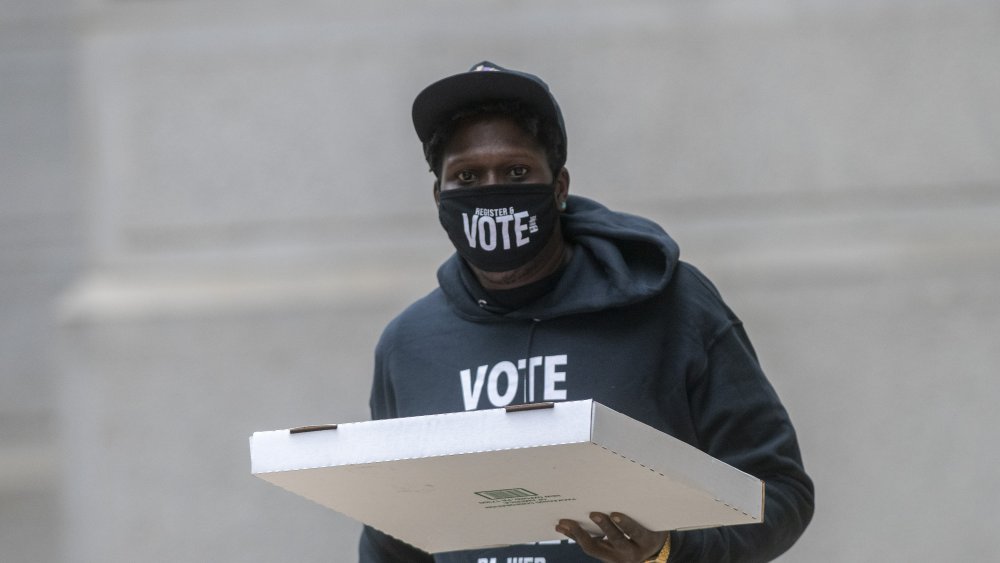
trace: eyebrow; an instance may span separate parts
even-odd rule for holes
[[[506,152],[501,155],[497,155],[495,160],[508,161],[513,160],[547,163],[545,154],[540,155],[530,150],[514,150],[516,151]],[[445,157],[442,161],[442,167],[445,168],[452,166],[462,165],[467,161],[479,161],[480,157],[475,151],[470,154],[460,154],[453,157]]]

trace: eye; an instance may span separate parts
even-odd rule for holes
[[[465,169],[467,170],[460,170],[455,176],[457,181],[462,184],[466,184],[474,182],[476,179],[476,175],[472,171]]]
[[[524,177],[528,175],[529,170],[526,166],[520,165],[516,165],[511,167],[509,171],[509,176],[514,179],[519,179]]]

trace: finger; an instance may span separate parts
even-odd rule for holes
[[[608,540],[613,542],[623,540],[627,542],[629,538],[619,529],[608,515],[598,512],[592,512],[590,515],[591,520],[603,531],[605,536]]]
[[[649,530],[630,517],[624,514],[616,512],[612,512],[610,516],[613,523],[618,528],[633,541],[640,543],[645,536],[649,534]]]
[[[612,512],[611,517],[613,522],[622,529],[624,533],[630,537],[637,551],[642,555],[646,556],[657,553],[663,546],[667,538],[668,533],[663,531],[652,531],[640,524],[630,517],[622,513]]]
[[[585,553],[597,557],[605,555],[609,548],[608,544],[601,538],[592,536],[585,530],[574,520],[564,519],[559,521],[556,527],[556,531],[565,535],[577,543]]]

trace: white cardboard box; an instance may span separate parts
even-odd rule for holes
[[[560,518],[575,518],[596,534],[599,530],[587,519],[590,511],[622,511],[652,530],[670,530],[762,522],[764,483],[681,441],[593,401],[562,402],[528,410],[495,409],[254,433],[250,440],[252,473],[260,478],[340,512],[432,553],[566,538],[553,529]]]

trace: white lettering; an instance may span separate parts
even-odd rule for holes
[[[529,398],[528,402],[535,402],[535,369],[543,365],[543,356],[536,356],[529,359],[528,376]]]
[[[561,401],[567,398],[566,382],[567,376],[565,367],[568,363],[567,355],[538,356],[499,362],[494,365],[481,365],[473,369],[465,369],[459,371],[464,409],[468,411],[479,408],[485,384],[489,403],[494,407],[508,406],[520,393],[522,402],[549,401]],[[539,394],[537,387],[542,387]]]
[[[498,407],[509,405],[516,395],[519,381],[518,373],[516,367],[512,362],[507,361],[503,361],[496,364],[490,372],[489,377],[488,396],[490,401],[493,406]],[[500,375],[506,376],[506,387],[503,394],[500,394],[499,387]]]
[[[514,229],[516,246],[520,247],[530,242],[530,238],[522,235],[528,230],[528,226],[521,221],[528,216],[528,212],[523,211],[514,214]]]
[[[471,248],[476,248],[476,235],[475,237],[477,223],[479,220],[478,214],[471,217],[471,225],[470,222],[470,218],[468,214],[463,213],[463,220],[464,230]]]
[[[477,367],[476,379],[472,382],[471,370],[467,369],[460,372],[463,395],[464,405],[465,410],[474,410],[478,407],[479,400],[486,377],[487,364]]]
[[[556,389],[556,383],[565,382],[566,375],[564,371],[557,371],[556,366],[565,366],[567,362],[567,355],[558,355],[554,356],[546,356],[544,370],[544,389],[543,400],[547,401],[554,400],[566,400],[566,389]]]
[[[496,224],[493,218],[487,217],[482,217],[479,219],[478,228],[479,242],[482,249],[487,251],[491,251],[495,249],[497,241],[496,230]],[[489,229],[489,237],[487,238],[485,227]]]
[[[526,403],[534,402],[529,398],[529,394],[533,395],[532,385],[530,382],[525,384],[522,394],[522,401]],[[522,358],[517,361],[517,367],[519,374],[523,374],[526,368],[527,360]]]
[[[512,214],[514,213],[514,207],[508,208],[476,208],[474,214],[478,216],[498,217],[500,216]]]
[[[503,246],[504,250],[509,250],[511,247],[509,228],[509,224],[513,218],[511,215],[505,215],[496,219],[501,232],[503,236]]]
[[[512,246],[521,247],[530,242],[530,238],[527,233],[537,232],[533,216],[527,223],[528,213],[523,211],[514,213],[512,208],[509,215],[506,209],[495,210],[477,209],[475,214],[471,215],[463,212],[463,221],[464,233],[467,238],[470,248],[480,247],[484,250],[491,251],[497,248],[498,242],[502,236],[502,249],[509,250]]]

